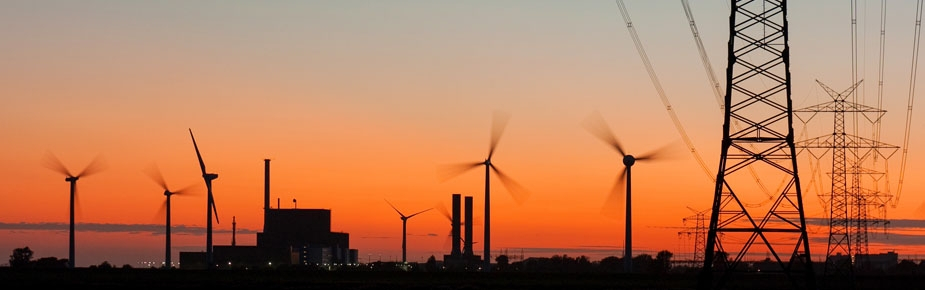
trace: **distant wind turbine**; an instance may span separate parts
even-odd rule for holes
[[[164,268],[169,269],[172,267],[171,254],[171,196],[176,195],[185,195],[190,193],[190,187],[188,187],[174,191],[169,190],[167,184],[160,171],[156,166],[153,166],[146,172],[152,180],[154,180],[164,191],[163,193],[166,198],[160,209],[165,211],[166,218],[165,225],[165,261]]]
[[[68,267],[73,269],[75,265],[75,220],[74,216],[75,212],[76,186],[78,179],[97,173],[103,170],[105,166],[99,156],[96,158],[81,171],[77,174],[72,174],[54,154],[47,152],[44,166],[66,176],[65,181],[70,182],[70,215],[69,238],[69,252]]]
[[[429,208],[425,210],[417,212],[413,214],[406,216],[387,200],[385,201],[400,215],[402,222],[402,263],[406,263],[406,257],[407,245],[406,241],[407,233],[407,220],[417,215],[433,209],[434,208]]]
[[[625,182],[625,238],[624,271],[628,273],[632,271],[632,230],[631,175],[632,166],[638,161],[659,160],[667,150],[667,146],[648,153],[636,156],[627,154],[607,124],[597,111],[584,121],[585,128],[591,133],[615,149],[621,155],[623,164],[625,168],[618,176],[616,184],[609,195],[607,201],[607,205],[612,205],[622,203],[624,193],[623,186]],[[609,208],[605,205],[605,209]]]
[[[489,151],[485,160],[473,163],[464,163],[455,165],[445,168],[444,179],[448,179],[480,166],[484,166],[485,170],[485,178],[484,182],[485,186],[484,217],[484,241],[483,272],[490,272],[491,268],[490,235],[490,174],[493,170],[503,184],[508,190],[518,204],[522,204],[526,199],[529,194],[524,188],[508,176],[500,171],[491,161],[500,138],[510,118],[509,115],[496,111],[493,117],[493,123],[491,135]]]
[[[215,268],[212,244],[212,218],[214,210],[215,222],[219,224],[219,220],[216,207],[214,201],[212,187],[212,181],[218,178],[218,174],[212,173],[207,173],[205,165],[192,132],[190,128],[189,130],[190,134],[198,159],[204,181],[207,188],[207,220],[206,224],[207,228],[206,247],[207,255],[207,268],[211,269]]]

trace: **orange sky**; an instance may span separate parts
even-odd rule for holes
[[[188,131],[192,128],[209,171],[220,174],[213,186],[220,223],[216,225],[215,245],[231,244],[231,219],[237,220],[237,244],[254,245],[256,231],[262,231],[263,159],[271,158],[272,206],[310,208],[332,209],[332,229],[349,233],[351,246],[360,251],[360,259],[401,259],[401,220],[385,199],[407,214],[450,202],[452,193],[475,196],[475,218],[482,220],[483,172],[476,169],[441,183],[436,174],[439,165],[483,161],[488,151],[493,111],[500,110],[512,115],[492,162],[531,192],[527,202],[517,205],[497,178],[492,180],[492,249],[544,256],[622,256],[623,221],[601,215],[601,208],[621,166],[619,155],[580,126],[583,120],[598,110],[631,155],[676,143],[672,158],[636,165],[633,172],[634,254],[671,250],[679,257],[693,247],[683,234],[684,219],[710,207],[714,186],[684,144],[650,81],[615,4],[605,1],[570,3],[523,1],[454,3],[422,1],[386,2],[371,1],[275,3],[187,1],[131,2],[4,1],[0,6],[4,53],[0,67],[0,129],[4,150],[0,150],[0,251],[29,246],[37,257],[67,257],[68,187],[63,176],[42,166],[46,152],[52,152],[74,173],[100,155],[107,169],[79,180],[78,224],[163,225],[156,213],[165,196],[143,170],[156,163],[173,189],[193,184],[200,194],[173,198],[173,225],[204,227],[205,191]],[[625,1],[632,19],[675,112],[712,173],[718,164],[722,120],[680,3]],[[817,79],[839,91],[851,85],[849,6],[840,0],[789,3],[794,107],[805,107],[832,99],[815,84]],[[887,53],[885,60],[883,142],[903,146],[907,106],[914,7],[901,2],[889,8]],[[77,266],[89,266],[105,261],[120,265],[163,259],[163,233],[146,230],[106,232],[77,227]],[[916,219],[922,191],[921,118],[913,117],[902,194],[898,193],[901,152],[889,159],[889,181],[880,187],[901,199],[887,213],[892,220]],[[408,220],[409,261],[421,261],[448,253],[449,221],[436,209]],[[729,6],[724,0],[691,5],[715,72],[724,72]],[[860,15],[862,94],[865,104],[876,103],[880,3],[865,3]],[[814,173],[801,155],[807,217],[824,218],[817,191],[809,182]],[[871,253],[897,249],[902,254],[921,254],[897,233],[872,237]],[[174,251],[204,251],[204,231],[173,234]],[[831,132],[830,118],[805,127],[807,138]],[[827,228],[812,227],[814,250],[824,254]],[[36,229],[46,223],[60,224],[57,230]],[[483,229],[477,224],[474,237],[480,241]],[[772,189],[779,181],[765,180]]]

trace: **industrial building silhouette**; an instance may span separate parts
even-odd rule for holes
[[[461,194],[452,194],[452,214],[451,218],[452,230],[452,247],[450,255],[444,255],[443,264],[446,270],[455,271],[479,270],[481,262],[481,256],[473,254],[473,227],[474,223],[473,218],[473,200],[472,196],[465,196],[465,222],[461,218]],[[462,236],[462,227],[465,226],[465,237]],[[459,250],[462,243],[462,251]]]
[[[264,159],[265,178],[264,195],[264,219],[263,232],[257,233],[257,246],[241,246],[235,244],[234,232],[231,245],[213,245],[213,258],[217,268],[258,268],[288,266],[331,266],[337,264],[357,264],[358,250],[349,248],[349,233],[331,232],[331,209],[281,209],[278,204],[276,209],[270,208],[270,159]],[[206,257],[204,252],[180,252],[180,269],[206,269]]]

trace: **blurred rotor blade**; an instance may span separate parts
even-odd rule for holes
[[[393,205],[387,200],[385,200],[400,216],[404,218],[406,216],[402,213]]]
[[[477,162],[473,163],[469,162],[467,163],[461,163],[446,165],[439,166],[437,170],[438,178],[441,182],[443,182],[462,174],[467,171],[482,165],[484,165],[484,162]]]
[[[442,215],[443,215],[449,220],[450,220],[452,224],[452,216],[443,203],[439,203],[434,207],[439,211],[440,211]]]
[[[616,181],[607,198],[601,212],[605,216],[616,219],[620,219],[624,218],[623,214],[625,213],[625,201],[626,179],[626,172],[625,167],[618,176]]]
[[[157,165],[156,164],[152,164],[152,165],[145,169],[144,172],[164,190],[169,191],[167,184],[162,175]]]
[[[419,212],[417,212],[408,216],[407,218],[410,218],[417,215],[428,211],[434,208],[428,208],[430,209],[423,210]]]
[[[192,132],[190,128],[189,130],[191,137],[197,156],[203,176],[207,174],[206,168],[203,160]]]
[[[510,114],[500,111],[495,111],[493,117],[490,145],[488,159],[491,159],[499,141],[510,119]]]
[[[76,176],[81,177],[85,177],[103,171],[106,167],[105,163],[101,155],[99,155],[93,159],[90,164],[89,164]]]
[[[54,154],[47,150],[45,156],[43,160],[43,165],[47,168],[53,170],[57,172],[65,175],[69,177],[73,176],[67,168],[63,164]]]
[[[594,111],[591,115],[582,122],[583,127],[598,138],[606,143],[616,149],[621,156],[626,156],[625,151],[602,116],[598,111]]]
[[[171,191],[172,195],[185,195],[183,196],[190,195],[198,195],[199,192],[195,190],[198,186],[196,184],[192,184],[175,191]]]
[[[497,175],[502,183],[518,204],[523,204],[530,195],[528,191],[522,186],[507,175],[503,173],[499,170],[492,164],[490,166]]]
[[[166,219],[167,204],[166,199],[161,203],[161,205],[153,218],[156,222],[160,223],[164,222]]]
[[[681,152],[673,147],[678,147],[678,142],[671,142],[655,150],[646,153],[639,156],[634,156],[637,161],[645,160],[660,159],[665,159],[674,157],[674,153]]]

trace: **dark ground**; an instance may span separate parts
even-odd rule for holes
[[[65,287],[83,289],[257,289],[419,289],[584,289],[695,289],[697,280],[693,275],[660,275],[597,273],[461,273],[442,272],[438,273],[418,272],[329,272],[238,270],[171,270],[149,269],[22,269],[0,268],[0,289],[61,289]],[[884,276],[858,277],[854,287],[824,287],[821,280],[816,289],[925,289],[925,276]],[[795,289],[792,284],[783,277],[757,275],[730,277],[727,289]]]

